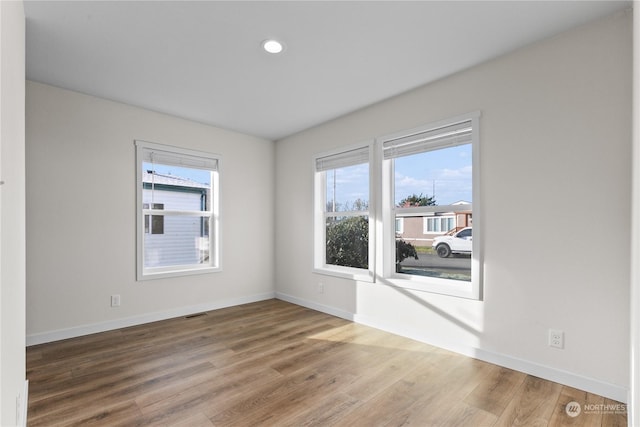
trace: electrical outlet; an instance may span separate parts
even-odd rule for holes
[[[121,299],[120,295],[116,294],[111,296],[111,307],[119,307],[121,303]]]
[[[564,348],[564,332],[560,330],[553,329],[549,329],[548,334],[549,332],[548,339],[548,345],[551,347],[562,349]]]
[[[324,284],[321,282],[319,282],[317,286],[317,290],[320,294],[324,293]]]

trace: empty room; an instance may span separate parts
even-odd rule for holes
[[[0,1],[0,426],[129,426],[535,426],[639,426],[640,306],[640,146],[636,121],[639,90],[637,64],[639,13],[630,1],[34,1]]]

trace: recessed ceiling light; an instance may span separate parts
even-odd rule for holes
[[[282,43],[277,41],[277,40],[270,39],[265,41],[264,41],[262,45],[265,51],[269,53],[275,54],[280,53],[284,50],[284,47]]]

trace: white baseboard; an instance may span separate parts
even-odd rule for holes
[[[348,320],[355,321],[352,313],[329,306],[328,306],[298,298],[284,293],[276,292],[275,297],[284,301],[288,302],[305,307],[328,314]]]
[[[567,371],[516,358],[506,355],[487,351],[480,349],[473,349],[474,354],[469,356],[474,358],[522,372],[538,377],[602,396],[611,399],[624,403],[628,402],[628,389],[606,382],[583,376]]]
[[[275,298],[275,293],[269,292],[267,293],[259,294],[205,303],[193,306],[181,307],[160,312],[151,313],[125,318],[91,324],[27,335],[26,340],[27,347],[29,346],[71,338],[132,326],[203,312],[270,299]]]
[[[415,333],[405,328],[400,328],[396,325],[392,325],[370,317],[351,313],[331,307],[277,292],[275,297],[289,302],[339,317],[422,342],[457,353],[494,364],[582,390],[625,403],[628,401],[628,389],[620,386],[548,366],[479,348],[448,342],[430,342],[421,334]]]

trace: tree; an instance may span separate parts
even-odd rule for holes
[[[349,203],[346,203],[347,209],[345,210],[359,211],[363,211],[368,210],[369,206],[368,205],[368,201],[363,200],[359,198],[358,197],[349,207]]]
[[[364,211],[368,210],[368,202],[359,198],[352,202],[348,202],[342,203],[336,202],[334,206],[334,201],[327,201],[326,206],[326,212],[354,211]]]
[[[433,206],[438,205],[433,197],[424,196],[421,192],[418,196],[415,193],[403,199],[398,203],[398,207],[408,207],[429,206]]]

